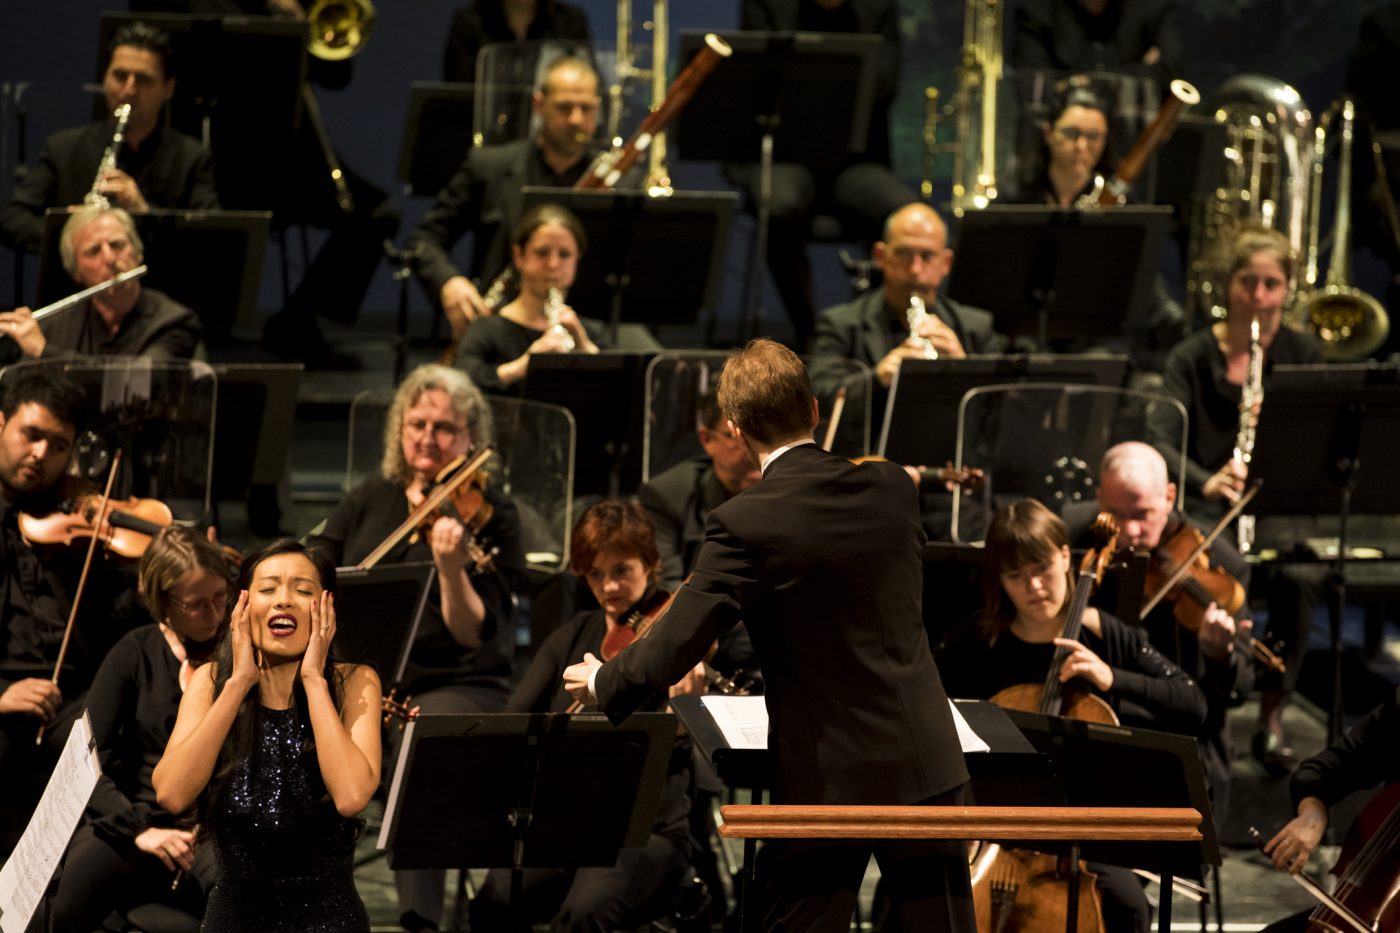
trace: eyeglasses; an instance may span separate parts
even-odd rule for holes
[[[195,614],[202,611],[207,611],[214,614],[222,614],[227,605],[227,593],[187,602],[170,596],[170,604],[186,614]]]
[[[1102,142],[1106,139],[1106,133],[1095,130],[1082,130],[1076,127],[1056,127],[1056,132],[1065,142],[1074,143],[1083,139],[1092,145]]]
[[[467,431],[466,426],[450,422],[429,422],[421,420],[409,420],[404,422],[403,427],[404,433],[414,438],[421,437],[430,430],[437,440],[444,445],[450,445],[461,435]]]

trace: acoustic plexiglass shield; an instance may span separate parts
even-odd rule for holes
[[[37,372],[44,381],[66,380],[77,386],[86,398],[69,472],[102,491],[117,449],[122,451],[121,465],[112,487],[114,498],[156,498],[169,506],[177,522],[203,521],[209,513],[209,493],[214,450],[218,439],[215,422],[216,376],[209,364],[193,361],[157,361],[140,357],[109,356],[97,357],[73,356],[21,361],[0,372],[0,385],[7,391],[14,381]],[[220,426],[231,438],[250,426]]]
[[[697,433],[702,424],[701,402],[717,385],[719,373],[728,354],[724,351],[685,351],[660,353],[649,363],[646,380],[646,420],[644,434],[643,481],[647,481],[669,468],[688,459],[705,455]],[[832,450],[849,458],[869,453],[872,371],[859,362],[850,361],[850,373],[846,380],[847,396],[833,439]],[[818,396],[819,420],[815,434],[818,444],[823,443],[831,425],[835,398]]]
[[[569,534],[573,523],[572,492],[576,435],[573,415],[562,407],[524,400],[492,397],[487,400],[490,411],[483,434],[489,436],[495,454],[486,465],[491,484],[513,500],[520,515],[522,541],[529,567],[552,573],[567,567]],[[346,490],[380,472],[387,446],[402,443],[399,433],[386,431],[394,394],[393,390],[372,390],[358,394],[351,405],[345,486]]]
[[[959,543],[980,542],[989,518],[1000,506],[1024,498],[1038,499],[1058,514],[1076,503],[1091,503],[1096,499],[1100,461],[1107,450],[1118,442],[1158,440],[1155,446],[1167,461],[1168,478],[1180,488],[1185,466],[1186,410],[1179,401],[1157,393],[1071,384],[1009,384],[980,387],[967,392],[959,405],[956,467],[982,469],[985,478],[974,492],[954,492],[953,537]],[[1169,445],[1161,442],[1164,437],[1176,439]]]

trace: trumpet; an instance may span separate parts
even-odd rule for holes
[[[84,206],[105,209],[111,206],[108,198],[99,189],[106,175],[116,169],[117,155],[123,140],[126,127],[133,107],[128,103],[119,106],[114,112],[116,125],[113,137],[102,156],[91,188],[84,198]]]
[[[563,305],[562,291],[556,286],[550,286],[544,308],[549,331],[559,336],[561,341],[561,345],[564,352],[571,352],[577,347],[573,337],[560,321]]]
[[[939,355],[930,338],[919,335],[919,329],[929,316],[925,303],[919,295],[911,294],[906,314],[912,340],[921,345],[924,358],[929,359],[937,359]]]

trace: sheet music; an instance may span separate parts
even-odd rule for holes
[[[0,930],[4,933],[23,933],[41,902],[46,888],[83,813],[100,774],[100,768],[88,717],[85,710],[82,717],[74,722],[57,765],[23,835],[8,861],[0,870]]]
[[[702,705],[716,723],[731,749],[767,749],[768,715],[763,696],[746,697],[717,695],[706,695],[701,698]],[[962,751],[966,753],[990,752],[990,747],[971,727],[950,699],[949,705],[956,727]]]

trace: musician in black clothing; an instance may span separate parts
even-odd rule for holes
[[[1177,0],[1028,0],[1014,8],[1009,63],[1014,68],[1085,72],[1114,72],[1146,75],[1163,83],[1179,75],[1186,54],[1179,30]]]
[[[601,608],[579,613],[541,644],[504,711],[524,713],[566,712],[573,703],[561,680],[565,667],[583,661],[585,654],[604,655],[604,642],[619,635],[634,620],[630,617],[656,597],[660,560],[652,530],[640,506],[627,500],[609,499],[595,504],[580,518],[571,542],[571,570],[586,581]],[[622,849],[615,866],[568,869],[527,869],[522,900],[528,920],[549,921],[551,931],[592,931],[634,926],[659,916],[674,894],[693,854],[688,822],[691,800],[691,742],[680,737],[672,752],[662,796],[647,845]],[[510,890],[510,871],[493,869],[472,905],[472,930],[504,930]],[[659,691],[645,711],[665,711],[669,696],[704,692],[704,670],[699,665],[667,691]]]
[[[10,853],[67,738],[68,729],[83,707],[84,695],[103,656],[140,615],[130,583],[111,563],[98,559],[90,569],[78,617],[56,685],[51,679],[81,573],[83,554],[57,550],[42,557],[23,540],[17,524],[19,514],[46,515],[68,494],[62,481],[85,416],[86,400],[80,388],[48,372],[13,374],[4,384],[0,412],[0,819],[0,858]],[[35,746],[38,727],[44,726],[44,744]]]
[[[451,82],[472,83],[477,80],[477,59],[482,47],[488,44],[553,39],[575,39],[588,41],[590,37],[587,15],[580,6],[560,0],[473,0],[470,4],[458,7],[453,13],[443,57],[444,80]]]
[[[41,245],[45,209],[81,205],[91,190],[103,195],[114,205],[139,215],[152,207],[206,210],[219,208],[212,156],[197,140],[161,125],[164,106],[174,93],[176,73],[170,38],[164,31],[137,21],[118,28],[108,48],[102,88],[109,112],[127,103],[132,107],[114,167],[97,176],[105,151],[114,139],[115,120],[110,117],[53,134],[47,141],[38,161],[28,167],[0,213],[0,243],[15,249],[38,253]]]

